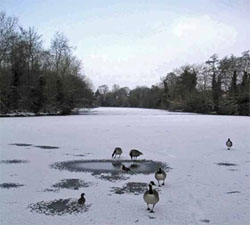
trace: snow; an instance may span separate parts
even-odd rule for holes
[[[82,115],[63,116],[21,117],[0,118],[0,150],[1,160],[27,160],[20,163],[0,163],[0,183],[13,183],[25,185],[15,188],[0,188],[0,225],[58,224],[62,225],[75,224],[153,224],[182,225],[201,224],[246,225],[250,224],[250,117],[204,115],[188,113],[174,113],[161,110],[116,108],[97,108],[90,111],[82,111]],[[143,200],[143,194],[137,196],[132,193],[116,194],[111,191],[113,187],[122,187],[129,182],[140,182],[147,183],[154,179],[154,174],[125,175],[130,179],[113,181],[100,179],[90,173],[76,172],[54,169],[50,167],[52,163],[70,160],[111,159],[111,155],[115,147],[120,147],[124,150],[121,159],[129,159],[129,152],[133,147],[143,152],[139,159],[162,161],[172,168],[168,173],[166,185],[161,187],[156,187],[160,195],[160,200],[155,207],[155,214],[149,213]],[[77,200],[84,191],[87,202],[89,208],[86,212],[51,216],[31,211],[28,205],[43,201],[52,201],[56,199],[73,199]],[[57,191],[44,191],[64,179],[80,179],[90,184],[89,187],[82,187],[78,190],[64,188]],[[231,151],[227,150],[225,143],[228,137],[234,142]],[[58,149],[40,148],[34,146],[58,146]],[[236,166],[224,166],[217,163],[232,163]],[[18,146],[14,143],[32,144],[29,146]]]

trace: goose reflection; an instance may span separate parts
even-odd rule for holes
[[[141,166],[140,165],[136,163],[132,163],[129,168],[133,169],[137,169]]]
[[[113,162],[112,161],[112,166],[116,168],[121,168],[122,164],[121,162],[117,161]]]

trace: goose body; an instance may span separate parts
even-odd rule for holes
[[[78,201],[79,204],[84,205],[86,200],[84,196],[86,194],[82,193],[81,196]]]
[[[227,148],[228,146],[228,150],[230,150],[230,148],[231,148],[233,144],[231,140],[230,139],[229,137],[226,143]]]
[[[162,180],[163,181],[162,185],[164,185],[165,181],[167,175],[165,171],[160,168],[159,167],[158,171],[155,172],[155,177],[158,182],[159,187],[160,185],[160,181]]]
[[[120,147],[116,147],[113,152],[112,154],[112,158],[116,158],[117,155],[119,155],[119,159],[122,153],[122,149]]]
[[[137,160],[137,157],[143,154],[143,153],[138,150],[134,149],[132,149],[129,154],[131,158],[131,159],[136,158]]]
[[[157,191],[152,188],[152,185],[156,185],[155,184],[152,180],[149,184],[149,189],[144,193],[143,198],[147,205],[147,210],[150,210],[150,212],[154,212],[153,210],[156,204],[158,203],[159,199],[159,195]],[[149,207],[149,205],[153,205],[151,210]]]

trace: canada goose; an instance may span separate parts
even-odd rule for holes
[[[230,150],[230,148],[231,148],[233,144],[231,140],[230,139],[229,137],[226,143],[227,148],[228,146],[228,150]]]
[[[86,193],[82,193],[81,196],[78,201],[79,204],[84,205],[86,200],[84,196],[85,194]]]
[[[159,167],[158,171],[155,172],[155,177],[158,182],[159,187],[160,185],[160,180],[163,180],[163,183],[162,184],[163,186],[167,175],[165,171],[160,168]]]
[[[122,153],[122,149],[120,147],[116,147],[113,152],[112,157],[112,158],[116,158],[117,155],[119,155],[119,159]]]
[[[131,160],[132,160],[134,156],[137,160],[138,155],[139,156],[143,154],[139,151],[140,150],[132,149],[129,154],[131,158]]]
[[[154,210],[154,207],[157,203],[159,200],[159,195],[157,191],[152,189],[152,186],[156,184],[152,181],[149,184],[149,190],[148,190],[144,193],[143,198],[147,205],[147,210],[150,210],[150,212],[154,213],[153,208]],[[152,209],[149,208],[150,203],[151,204],[153,205]]]
[[[122,170],[126,172],[133,172],[129,169],[131,168],[129,168],[124,165],[122,165]]]

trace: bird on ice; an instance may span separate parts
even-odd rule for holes
[[[162,185],[164,185],[165,181],[167,175],[165,171],[160,168],[155,172],[155,177],[158,182],[159,187],[160,185],[160,181],[162,180],[163,181]]]
[[[112,158],[116,158],[117,155],[119,155],[119,159],[122,153],[122,149],[120,147],[116,147],[113,152],[112,154]]]
[[[227,148],[228,146],[228,150],[230,150],[230,148],[231,148],[233,144],[231,140],[230,139],[229,137],[226,143]]]
[[[129,168],[124,165],[122,165],[122,170],[126,172],[133,172],[129,169],[131,168]]]
[[[147,210],[150,210],[151,213],[154,213],[154,211],[153,211],[155,206],[159,201],[159,194],[156,190],[151,187],[156,185],[155,184],[153,181],[150,181],[149,185],[149,189],[144,193],[143,198],[147,205]],[[153,205],[151,210],[149,207],[149,205]]]
[[[131,160],[134,158],[138,159],[137,158],[137,157],[143,154],[143,153],[138,150],[134,149],[132,149],[129,154],[131,158]]]
[[[78,202],[80,205],[84,205],[86,200],[84,196],[85,194],[86,193],[82,193],[80,198],[79,198]]]

